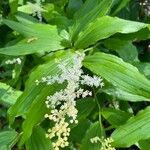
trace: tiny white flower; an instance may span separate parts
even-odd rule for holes
[[[20,65],[22,61],[21,60],[20,58],[13,58],[15,59],[5,61],[6,64],[19,64]]]

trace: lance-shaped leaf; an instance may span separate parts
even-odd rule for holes
[[[101,146],[100,142],[96,143],[92,143],[91,140],[91,138],[98,137],[102,137],[103,135],[103,131],[102,131],[100,126],[100,122],[96,122],[92,124],[91,125],[89,129],[88,129],[82,141],[81,145],[80,150],[97,150],[101,148]]]
[[[140,100],[150,101],[150,81],[143,75],[139,72],[137,68],[128,63],[125,62],[121,59],[113,55],[103,53],[99,52],[100,53],[95,53],[94,55],[90,56],[87,57],[84,62],[84,66],[89,69],[96,74],[101,76],[107,80],[115,86],[121,90],[126,91],[124,92],[130,93],[135,95],[144,97],[146,99],[142,99]]]
[[[0,103],[4,104],[5,105],[10,106],[14,104],[15,103],[17,99],[22,93],[23,92],[19,91],[12,89],[13,88],[8,85],[4,83],[1,83],[0,81]]]
[[[115,9],[111,12],[111,15],[115,16],[113,15],[115,15],[128,4],[131,0],[120,0],[118,1],[119,0],[116,1],[117,5],[116,3],[113,8]]]
[[[123,125],[118,128],[112,133],[112,137],[114,140],[113,146],[114,145],[116,147],[128,147],[132,145],[141,140],[149,139],[150,137],[150,116],[150,107],[145,108],[147,109],[141,111],[134,117],[133,117],[127,121],[127,123]]]
[[[39,126],[38,126],[34,128],[33,131],[33,132],[31,136],[27,142],[26,143],[26,150],[48,150],[52,149],[51,150],[53,149],[49,139],[46,138],[45,135],[46,134],[44,130]]]
[[[112,3],[112,0],[95,0],[93,3],[93,0],[87,0],[81,8],[75,15],[75,22],[72,28],[72,39],[75,40],[80,31],[84,29],[87,25],[98,17],[100,17],[106,15],[109,11],[111,7]]]
[[[129,33],[133,33],[138,31],[149,26],[150,25],[142,23],[130,21],[125,20],[115,17],[103,16],[105,17],[101,17],[94,21],[86,27],[84,31],[80,32],[78,38],[75,43],[75,47],[79,49],[80,48],[85,48],[96,43],[96,42],[100,40],[105,39],[115,34],[116,33],[125,33],[123,34]]]
[[[103,43],[105,46],[106,47],[111,50],[116,51],[119,55],[124,61],[131,62],[138,61],[138,55],[137,48],[133,45],[131,41],[122,40],[113,38],[108,38],[110,39],[106,39]]]
[[[12,29],[18,32],[24,36],[25,38],[14,45],[6,47],[0,49],[0,54],[11,55],[15,55],[13,56],[20,55],[24,55],[41,52],[46,52],[59,50],[64,48],[61,43],[62,39],[59,35],[56,26],[47,25],[45,24],[31,23],[27,23],[27,22],[23,24],[18,22],[8,20],[4,20],[4,23],[10,27]]]
[[[111,108],[105,108],[102,110],[102,114],[103,116],[109,123],[115,127],[119,126],[125,123],[132,115],[130,113],[123,111]]]
[[[112,96],[120,100],[127,101],[137,102],[140,101],[148,101],[148,99],[142,96],[130,93],[124,90],[118,89],[120,88],[111,87],[106,88],[102,89],[103,92],[107,93],[107,94]]]
[[[18,138],[18,135],[16,131],[12,130],[13,131],[9,130],[11,131],[1,131],[0,134],[0,150],[11,150],[11,149],[15,144]]]

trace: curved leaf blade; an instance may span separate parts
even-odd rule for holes
[[[24,36],[26,38],[23,40],[14,45],[2,48],[0,48],[0,54],[11,55],[16,56],[21,55],[34,54],[32,53],[45,52],[54,51],[62,49],[64,49],[64,47],[61,42],[62,40],[62,39],[59,35],[57,29],[57,28],[58,27],[49,25],[34,23],[24,23],[24,24],[17,22],[8,20],[4,20],[4,23],[10,27],[12,29],[18,32]]]
[[[122,33],[124,34],[129,33],[133,33],[138,31],[149,26],[148,24],[141,23],[137,22],[129,21],[115,17],[105,16],[103,17],[101,17],[94,21],[86,27],[84,31],[80,32],[78,38],[75,42],[75,46],[77,49],[84,48],[85,48],[91,45],[96,43],[96,42],[100,40],[105,39],[117,33]]]
[[[95,0],[93,4],[93,0],[87,0],[81,8],[75,15],[75,22],[72,28],[72,40],[75,40],[80,31],[84,30],[87,25],[91,22],[95,20],[96,18],[101,17],[105,15],[109,12],[110,9],[112,4],[112,0]]]
[[[127,123],[123,125],[118,128],[112,133],[112,137],[114,140],[113,146],[114,145],[116,147],[128,147],[132,145],[141,140],[144,140],[150,138],[150,116],[150,107],[145,108],[147,109],[141,111],[134,117],[133,117],[127,121]]]
[[[84,66],[89,69],[96,74],[101,76],[107,80],[111,83],[116,87],[128,93],[130,93],[134,95],[145,97],[145,99],[141,99],[142,102],[142,100],[146,101],[150,101],[150,81],[143,75],[139,72],[137,68],[128,63],[125,62],[121,59],[113,55],[103,53],[99,52],[100,53],[95,53],[95,54],[91,56],[87,56],[87,57],[84,62]]]
[[[16,131],[12,130],[13,131],[4,131],[0,132],[0,149],[3,148],[5,149],[6,147],[6,150],[10,150],[16,142],[16,141],[18,137],[18,135]]]
[[[83,139],[81,145],[80,150],[92,150],[90,149],[95,150],[97,150],[101,148],[101,144],[99,143],[93,144],[95,143],[91,143],[90,139],[96,137],[96,136],[100,137],[103,136],[103,132],[101,131],[100,124],[99,122],[95,122],[95,123],[90,126],[90,127],[87,131],[84,138]]]
[[[2,103],[2,104],[10,106],[14,104],[15,103],[17,99],[22,93],[21,91],[18,91],[14,89],[8,85],[4,83],[0,82],[0,97],[1,95],[0,99],[0,103]]]
[[[46,134],[44,130],[39,126],[38,126],[34,128],[33,131],[33,132],[30,138],[26,143],[26,150],[50,150],[50,149],[52,150],[52,146],[49,139],[46,138],[45,135]]]

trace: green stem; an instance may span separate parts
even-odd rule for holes
[[[94,93],[94,97],[98,107],[99,111],[99,118],[100,128],[103,136],[104,134],[105,136],[105,133],[103,129],[102,123],[102,119],[101,115],[102,117],[101,111],[101,107],[98,100],[95,92]],[[94,89],[93,90],[94,92]]]

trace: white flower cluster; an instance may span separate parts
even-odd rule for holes
[[[110,137],[111,138],[107,138],[105,139],[104,137],[100,138],[96,136],[96,137],[90,139],[91,143],[99,143],[97,142],[101,143],[101,147],[100,150],[117,150],[115,148],[111,146],[111,144],[113,141],[114,140]]]
[[[32,14],[33,16],[37,16],[40,22],[42,22],[42,13],[40,13],[44,10],[43,9],[41,5],[41,2],[44,2],[44,0],[35,0],[35,3],[27,2],[27,3],[30,7],[32,10]]]
[[[21,64],[21,59],[19,58],[13,58],[15,59],[5,61],[5,64]]]
[[[56,82],[60,83],[67,82],[67,84],[66,88],[55,93],[53,95],[47,96],[46,105],[47,107],[52,109],[50,114],[46,114],[44,118],[48,118],[51,120],[56,123],[55,124],[53,128],[48,130],[47,137],[54,140],[53,145],[53,146],[55,150],[59,150],[60,146],[62,148],[66,146],[68,146],[68,136],[70,135],[70,131],[69,124],[76,123],[78,123],[77,116],[78,111],[76,108],[76,103],[75,99],[81,97],[85,98],[87,96],[91,96],[93,92],[79,88],[80,84],[82,84],[90,86],[97,86],[95,87],[101,86],[101,88],[104,84],[101,78],[94,76],[95,77],[91,77],[88,75],[83,75],[83,70],[81,69],[82,65],[82,62],[84,58],[85,54],[77,53],[75,56],[71,66],[67,66],[67,62],[59,62],[57,67],[61,70],[61,74],[57,76],[53,77],[52,76],[44,77],[40,81],[36,80],[36,84],[42,83],[46,83],[48,85],[52,84]]]

